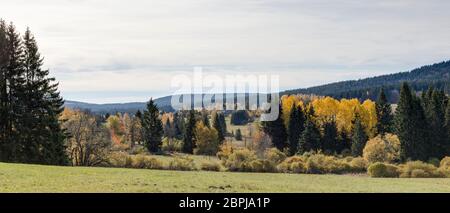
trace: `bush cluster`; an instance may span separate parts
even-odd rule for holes
[[[163,163],[159,160],[153,157],[142,154],[134,155],[129,155],[128,153],[122,152],[114,152],[110,154],[109,159],[109,165],[114,167],[127,168],[131,168],[152,169],[164,169]]]
[[[440,161],[440,167],[437,167],[431,163],[427,163],[420,161],[411,161],[404,163],[406,164],[395,165],[379,162],[374,163],[369,166],[368,171],[369,176],[374,177],[389,177],[412,178],[440,178],[449,177],[449,168],[450,158],[446,157]]]
[[[377,162],[370,165],[367,170],[370,177],[388,177],[392,178],[395,177],[399,177],[400,173],[399,167],[396,166],[391,164],[379,162]]]
[[[182,151],[183,143],[181,140],[178,140],[174,138],[170,138],[166,137],[162,139],[162,145],[161,147],[162,151],[169,152],[180,152]]]
[[[221,171],[222,169],[221,165],[217,162],[209,161],[204,161],[206,162],[202,162],[200,166],[200,169],[206,171]]]
[[[198,169],[195,164],[193,159],[189,157],[181,156],[177,156],[172,160],[170,161],[167,169],[172,170],[189,171],[198,170]]]
[[[445,177],[445,174],[436,167],[434,165],[426,163],[419,161],[412,161],[400,166],[402,167],[401,168],[402,174],[401,172],[400,177],[407,178],[438,178]]]

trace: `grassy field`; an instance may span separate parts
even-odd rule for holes
[[[285,174],[242,173],[220,172],[192,172],[149,170],[106,168],[64,167],[0,163],[0,192],[450,192],[450,179],[379,179],[362,176],[340,175],[319,175]]]

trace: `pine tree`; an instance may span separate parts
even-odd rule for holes
[[[324,135],[323,133],[322,142],[322,150],[326,153],[332,153],[337,152],[338,134],[335,120],[334,119],[330,121],[325,123],[323,127]]]
[[[227,132],[227,125],[225,120],[225,116],[224,113],[219,113],[219,121],[220,125],[222,128],[223,135],[226,136]]]
[[[9,124],[10,120],[9,118],[10,114],[8,112],[9,105],[8,98],[8,87],[7,82],[9,73],[7,69],[8,59],[8,54],[7,50],[8,42],[6,33],[7,29],[6,25],[4,21],[0,19],[0,160],[4,161],[8,159],[7,146],[9,142]]]
[[[212,117],[213,124],[213,128],[216,129],[217,133],[218,133],[218,137],[219,143],[222,143],[225,139],[225,135],[223,131],[223,127],[221,125],[220,119],[220,115],[218,115],[222,113],[214,112],[213,116]]]
[[[384,135],[385,133],[393,131],[392,130],[392,121],[393,119],[391,107],[387,100],[386,96],[384,92],[384,89],[382,88],[379,94],[378,98],[376,102],[376,106],[377,122],[376,126],[378,134]]]
[[[240,129],[237,129],[235,135],[235,139],[238,141],[242,141],[242,134]]]
[[[287,135],[286,128],[284,124],[281,105],[279,105],[279,112],[278,117],[276,120],[272,121],[265,121],[261,122],[263,131],[269,135],[271,139],[274,146],[278,149],[282,151],[286,147],[287,143]]]
[[[205,127],[209,128],[211,127],[207,112],[206,111],[202,111],[202,121],[205,126]]]
[[[296,155],[294,154],[298,152],[298,143],[300,136],[304,129],[304,127],[305,117],[302,109],[300,106],[296,107],[293,103],[293,105],[291,109],[289,121],[288,126],[288,135],[289,149],[290,155]]]
[[[182,125],[182,119],[180,119],[180,115],[177,111],[176,113],[174,113],[173,119],[173,123],[174,133],[176,138],[180,138],[180,135],[181,137],[183,133],[182,128],[183,128]]]
[[[193,109],[189,111],[188,120],[185,127],[185,133],[183,139],[183,152],[186,153],[192,154],[195,144],[195,138],[194,131],[196,123],[195,111]]]
[[[396,110],[395,123],[396,133],[400,140],[401,145],[400,148],[400,156],[403,161],[410,159],[411,160],[427,160],[429,154],[426,139],[426,129],[427,127],[424,112],[420,100],[414,95],[412,93],[408,84],[403,82],[400,92],[400,99]]]
[[[312,104],[310,104],[307,110],[307,112],[305,116],[306,118],[305,124],[305,128],[300,137],[299,142],[299,146],[298,148],[300,153],[302,153],[310,151],[318,151],[321,147],[321,138],[320,131],[314,122],[315,116],[315,112],[314,108]]]
[[[447,133],[446,138],[447,138],[446,152],[446,156],[450,156],[450,100],[448,100],[447,103],[445,118],[445,125]]]
[[[430,152],[430,157],[441,159],[445,156],[448,143],[445,125],[445,107],[447,99],[446,95],[443,91],[433,90],[431,87],[429,90],[430,96],[427,95],[427,103],[424,103],[425,111],[428,127],[428,137]]]
[[[318,151],[320,148],[320,132],[319,130],[314,123],[314,122],[307,118],[305,125],[305,129],[302,133],[299,140],[299,153],[302,153],[310,151]]]
[[[163,128],[162,123],[159,117],[159,111],[156,105],[152,99],[151,98],[147,105],[146,109],[143,114],[142,124],[144,135],[144,144],[148,150],[148,151],[152,152],[156,152],[160,151],[162,140],[161,138],[163,134]]]
[[[0,147],[0,160],[9,161],[23,162],[25,157],[22,151],[22,146],[20,138],[21,136],[17,128],[21,126],[20,122],[22,122],[21,117],[22,113],[24,110],[19,97],[23,97],[24,74],[23,61],[23,46],[18,32],[12,24],[8,26],[1,20],[0,29],[4,35],[1,48],[2,54],[1,70],[2,84],[1,92],[2,108],[0,124],[1,137],[2,139]]]
[[[367,135],[364,129],[364,127],[358,115],[356,115],[354,122],[353,130],[352,135],[352,142],[351,151],[353,156],[362,156],[364,148],[368,139]]]

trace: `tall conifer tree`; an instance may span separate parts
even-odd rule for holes
[[[379,94],[378,98],[376,102],[376,106],[377,122],[376,127],[378,134],[384,135],[385,133],[393,131],[392,130],[392,123],[393,117],[391,107],[387,100],[385,93],[383,88],[382,88]]]
[[[147,105],[146,109],[143,114],[142,126],[144,134],[143,141],[144,139],[144,144],[149,151],[152,152],[156,152],[160,151],[161,146],[162,142],[163,128],[161,120],[159,117],[159,111],[156,105],[152,99],[151,98]]]
[[[400,149],[400,154],[401,160],[427,160],[429,153],[428,154],[429,148],[426,140],[427,126],[423,108],[419,98],[414,95],[410,89],[409,85],[407,83],[403,83],[401,87],[400,98],[396,111],[395,121],[396,133],[398,135],[401,144]]]

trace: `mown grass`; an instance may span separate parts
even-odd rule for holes
[[[365,176],[337,175],[278,174],[254,173],[208,172],[201,171],[193,172],[135,169],[103,168],[71,167],[64,167],[0,163],[0,192],[450,192],[450,179],[394,179],[372,178]]]

